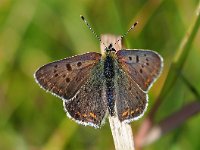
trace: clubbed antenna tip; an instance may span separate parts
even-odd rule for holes
[[[99,41],[104,45],[106,49],[108,48],[101,40],[100,38],[91,27],[83,15],[80,15],[80,18],[84,21],[87,26],[92,32]],[[118,41],[122,40],[122,38],[124,38],[131,30],[135,28],[135,27],[138,23],[138,21],[137,21],[130,27],[132,28],[128,28],[130,29],[120,37],[114,44],[114,45],[118,43],[116,42],[120,42]]]
[[[130,29],[125,33],[116,41],[114,45],[118,43],[116,42],[118,42],[124,38],[131,30],[135,28],[135,27],[138,23],[138,21],[137,21],[130,27],[132,28],[128,28]]]
[[[138,23],[138,21],[136,21],[133,26],[136,26]]]
[[[85,19],[83,15],[80,15],[81,19],[84,20],[85,20]]]
[[[87,19],[86,21],[83,15],[80,15],[80,18],[84,21],[87,26],[92,32],[95,36],[105,47],[106,48],[108,47],[102,42],[100,38],[96,33],[91,27],[87,21]]]

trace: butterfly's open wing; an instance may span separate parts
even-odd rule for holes
[[[100,61],[101,57],[101,54],[92,52],[88,53],[61,60],[45,65],[37,70],[35,74],[35,78],[41,87],[50,92],[58,96],[63,99],[63,104],[66,111],[69,117],[71,117],[76,121],[85,125],[90,125],[98,128],[101,124],[106,112],[106,106],[103,101],[103,92],[102,77],[103,71],[102,66]]]
[[[103,72],[103,67],[101,63],[98,63],[92,70],[92,74],[84,86],[82,86],[75,96],[68,101],[63,101],[63,103],[66,113],[67,111],[68,116],[74,118],[75,121],[84,125],[89,125],[95,127],[100,127],[105,116],[107,110],[107,106],[105,100],[103,89],[103,77],[104,79]]]
[[[141,117],[145,111],[147,107],[148,95],[143,91],[142,91],[132,78],[123,71],[124,70],[119,69],[117,82],[116,83],[116,109],[118,117],[120,121],[124,121],[128,123]]]
[[[149,50],[121,50],[117,52],[118,60],[119,64],[124,71],[138,84],[143,91],[148,91],[152,84],[160,74],[163,64],[162,57],[157,53],[153,51]]]
[[[50,92],[65,100],[72,98],[76,93],[81,86],[85,83],[91,74],[91,69],[99,62],[101,58],[101,54],[93,52],[89,53],[87,53],[82,55],[78,55],[70,58],[66,58],[62,60],[56,61],[45,65],[38,69],[34,75],[36,80],[41,87]]]

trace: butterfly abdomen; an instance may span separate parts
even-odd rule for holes
[[[111,57],[108,53],[106,57],[105,56],[104,65],[104,72],[106,88],[106,94],[108,107],[110,115],[113,116],[114,114],[114,97],[113,99],[114,95],[113,97],[114,91],[114,78],[115,74],[114,67],[114,61],[112,57],[112,55]]]

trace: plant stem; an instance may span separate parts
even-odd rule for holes
[[[116,150],[134,150],[134,143],[131,126],[129,124],[125,123],[119,121],[118,117],[114,116],[109,116],[109,121],[113,137],[114,141],[115,147]],[[121,36],[106,35],[102,35],[101,38],[102,42],[107,46],[111,43],[115,43],[120,37]],[[115,50],[119,50],[122,49],[122,45],[121,40],[114,45]],[[105,47],[101,42],[101,52],[103,55],[105,48]]]

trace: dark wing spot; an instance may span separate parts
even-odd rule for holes
[[[77,65],[79,67],[83,64],[80,62],[78,62]]]
[[[75,113],[74,116],[76,118],[80,118],[80,113],[78,112],[79,113]]]
[[[132,57],[129,57],[129,60],[132,61]]]
[[[140,97],[136,96],[136,99],[139,100],[139,98]]]
[[[147,59],[146,57],[146,61],[149,61],[148,57]]]
[[[70,78],[66,78],[66,82],[69,83],[70,82]]]
[[[70,64],[66,64],[66,67],[68,71],[72,71],[72,68]]]
[[[149,63],[146,63],[147,66],[149,66]]]
[[[144,70],[140,69],[140,73],[143,73],[143,71]]]
[[[77,93],[74,98],[77,99],[79,98],[79,95]],[[77,100],[77,104],[81,101]]]
[[[78,75],[75,79],[75,81],[78,81],[80,79]]]
[[[141,67],[144,68],[144,65],[142,63]]]
[[[140,62],[139,61],[139,57],[140,56],[136,55],[136,63]]]
[[[58,75],[59,74],[55,74],[54,77],[57,77]]]

